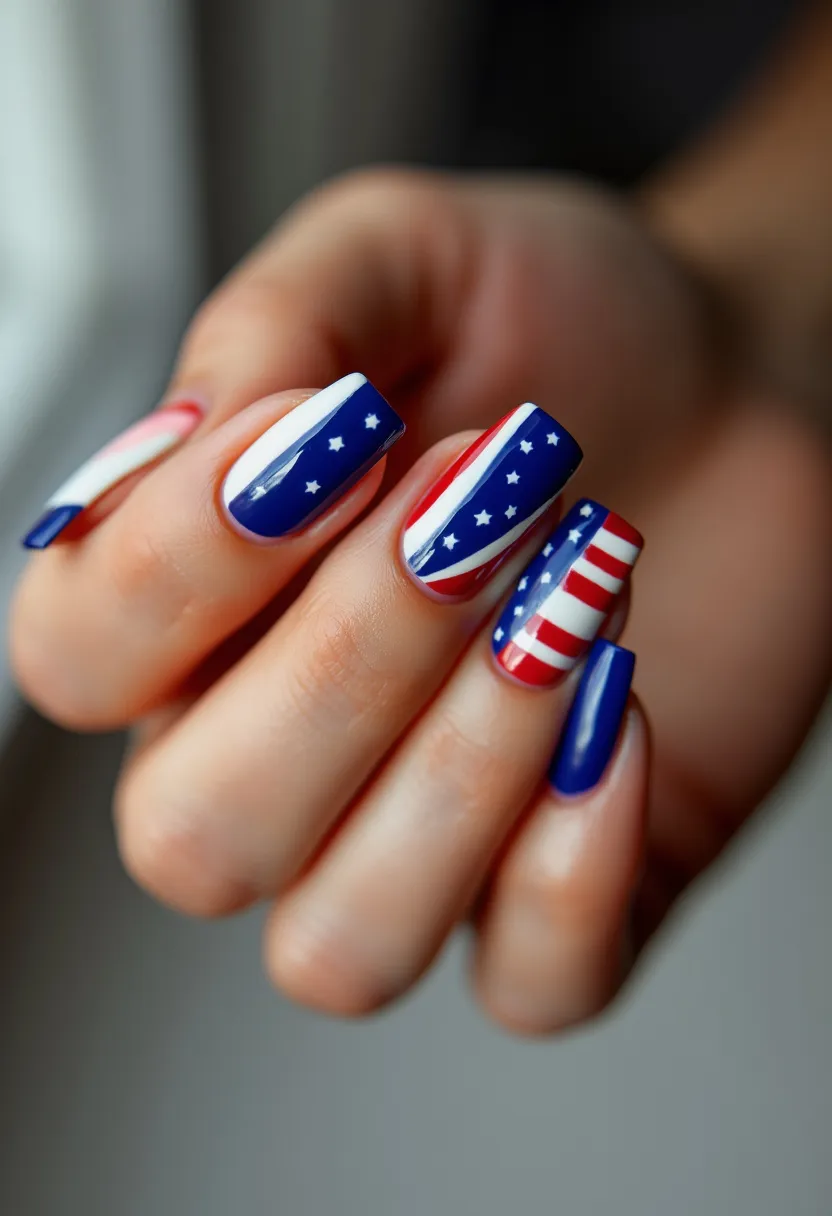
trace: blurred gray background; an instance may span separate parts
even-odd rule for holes
[[[0,1213],[15,1216],[226,1216],[232,1213],[361,1216],[524,1212],[632,1216],[827,1216],[832,1209],[830,1021],[832,994],[828,949],[832,716],[828,712],[786,783],[670,926],[620,1006],[600,1025],[559,1042],[512,1042],[482,1021],[464,988],[465,940],[455,941],[438,971],[406,1003],[368,1024],[336,1024],[293,1008],[269,990],[259,968],[259,912],[224,924],[195,925],[153,905],[118,868],[108,804],[123,741],[69,736],[22,710],[0,663],[0,1094]],[[167,0],[9,0],[0,13],[0,605],[21,564],[14,538],[73,461],[155,400],[189,311],[203,292],[301,191],[346,166],[390,158],[442,164],[566,166],[626,185],[725,102],[788,15],[789,3],[633,4],[624,22],[613,5],[461,0],[251,0],[237,5],[203,0],[197,11]],[[658,31],[672,53],[652,75],[643,69]]]

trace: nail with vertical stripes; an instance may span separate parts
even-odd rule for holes
[[[593,645],[549,772],[550,783],[557,792],[566,795],[580,795],[594,788],[602,778],[614,751],[627,704],[635,663],[635,654],[606,640],[599,640]]]
[[[492,645],[498,664],[509,674],[521,682],[542,687],[556,686],[575,667],[602,629],[643,548],[642,536],[620,517],[590,499],[582,499],[571,509],[540,553],[525,570],[493,633]]]
[[[296,406],[273,425],[242,454],[228,472],[222,487],[222,502],[230,523],[243,537],[263,544],[302,530],[337,502],[374,466],[405,431],[404,423],[383,397],[359,372],[347,375]]]
[[[45,549],[90,505],[125,478],[149,465],[181,443],[195,428],[203,417],[202,407],[192,401],[175,401],[157,410],[129,428],[85,462],[47,501],[43,513],[21,543],[28,549]]]
[[[570,434],[542,409],[527,402],[512,411],[471,445],[443,474],[408,519],[401,539],[405,566],[421,588],[437,598],[460,600],[475,594],[510,555],[539,517],[551,506],[582,461],[582,451]]]

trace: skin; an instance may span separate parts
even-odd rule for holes
[[[695,258],[673,173],[632,208],[589,188],[544,180],[473,180],[396,172],[363,173],[332,184],[302,204],[202,308],[187,337],[171,390],[206,400],[207,419],[183,449],[100,504],[87,533],[36,556],[23,578],[14,607],[11,643],[17,677],[29,697],[54,719],[80,730],[136,724],[138,736],[115,797],[124,863],[158,897],[194,915],[223,915],[262,898],[274,901],[265,941],[265,964],[276,983],[294,999],[336,1014],[366,1014],[400,995],[422,974],[456,923],[475,921],[475,991],[492,1018],[520,1033],[550,1033],[593,1017],[614,997],[633,959],[686,885],[709,865],[790,763],[823,699],[832,665],[832,570],[817,558],[832,546],[830,457],[785,383],[762,382],[748,344],[736,347],[738,296]],[[471,602],[449,606],[427,599],[404,574],[397,539],[411,506],[476,431],[527,398],[543,404],[578,437],[588,456],[570,496],[586,491],[631,521],[647,538],[623,641],[639,655],[636,689],[613,760],[595,791],[561,800],[542,781],[575,685],[530,692],[499,675],[488,656],[489,621],[540,535]],[[236,455],[306,391],[360,368],[406,416],[410,430],[388,459],[306,534],[269,549],[248,544],[225,525],[216,491]]]

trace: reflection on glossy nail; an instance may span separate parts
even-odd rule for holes
[[[635,654],[606,640],[599,640],[592,649],[550,769],[550,782],[557,792],[570,795],[582,794],[594,788],[603,776],[614,750],[627,703],[635,664]]]

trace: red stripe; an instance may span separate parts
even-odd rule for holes
[[[434,484],[409,517],[405,526],[409,528],[426,512],[462,471],[470,465],[488,443],[521,406],[517,407],[481,435],[473,444],[469,446]]]
[[[632,544],[641,550],[645,544],[642,535],[634,528],[619,516],[610,512],[605,521],[603,527],[618,537]]]
[[[623,580],[627,578],[631,570],[631,565],[609,554],[591,543],[582,555],[591,563],[597,566],[611,576]]]
[[[614,599],[614,595],[589,579],[572,569],[567,575],[562,585],[565,590],[587,605],[603,612],[607,612],[611,606]]]
[[[437,579],[429,582],[425,581],[423,585],[438,595],[454,598],[463,598],[471,594],[485,582],[516,546],[513,545],[507,550],[497,555],[485,563],[468,572],[442,579]]]
[[[588,643],[542,617],[536,615],[525,625],[525,629],[528,634],[553,649],[566,656],[576,658],[587,648]]]
[[[497,660],[508,673],[527,684],[540,687],[552,687],[560,683],[569,673],[552,667],[525,652],[513,642],[509,642],[497,655]]]

